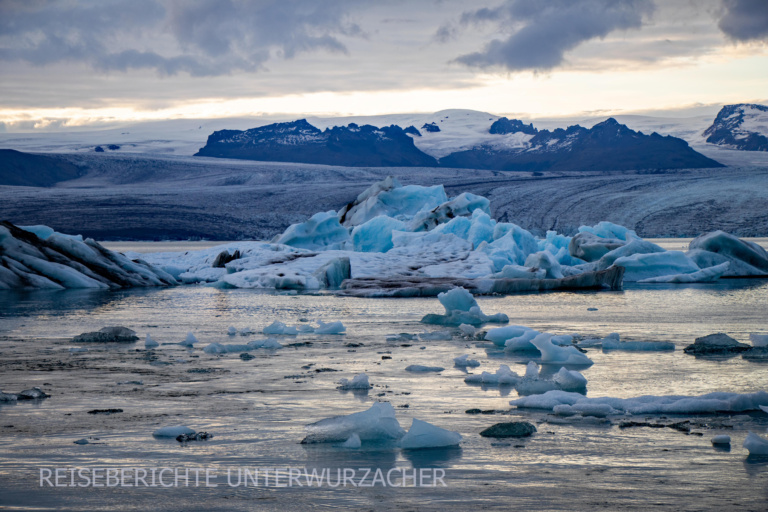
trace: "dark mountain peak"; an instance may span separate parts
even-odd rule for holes
[[[489,130],[489,133],[494,134],[505,134],[521,132],[526,134],[535,135],[539,132],[532,124],[525,125],[522,121],[515,119],[511,120],[505,117],[501,117],[492,124]]]
[[[420,137],[422,136],[420,131],[415,127],[415,126],[411,125],[402,130],[407,134],[411,134]]]
[[[429,132],[434,133],[439,132],[441,131],[439,126],[434,122],[430,123],[425,123],[421,128],[426,131]]]

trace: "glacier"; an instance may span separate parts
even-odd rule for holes
[[[647,284],[705,282],[725,277],[768,276],[768,253],[757,245],[720,231],[704,234],[692,241],[688,251],[669,251],[641,239],[633,230],[605,220],[593,226],[580,226],[574,237],[550,231],[541,239],[517,224],[492,219],[489,199],[465,192],[449,199],[443,186],[402,185],[391,176],[362,191],[356,200],[337,211],[318,212],[267,242],[233,242],[197,251],[139,254],[110,252],[92,240],[58,233],[42,225],[19,228],[7,222],[0,225],[0,288],[45,288],[155,286],[202,284],[222,288],[250,288],[284,290],[337,290],[343,294],[361,296],[434,296],[461,286],[474,295],[580,288],[620,288],[622,281]],[[478,317],[466,324],[478,325]]]

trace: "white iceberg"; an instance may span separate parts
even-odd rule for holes
[[[730,436],[726,435],[716,435],[711,439],[711,443],[714,445],[728,445],[732,442]]]
[[[273,323],[263,329],[262,332],[263,334],[274,335],[297,335],[298,331],[296,327],[290,326],[290,327],[283,323],[279,321],[274,321]]]
[[[543,333],[538,335],[529,342],[541,352],[541,362],[545,364],[551,364],[589,366],[594,363],[590,358],[573,346],[562,347],[555,345],[551,342],[552,334],[547,333]]]
[[[438,299],[445,309],[445,315],[428,314],[422,318],[421,322],[425,323],[443,325],[459,325],[463,324],[478,325],[485,323],[505,323],[509,321],[507,315],[501,313],[488,316],[482,312],[473,296],[465,289],[460,286],[449,291],[438,294]]]
[[[151,334],[147,333],[145,341],[145,348],[148,349],[155,348],[159,346],[159,344],[156,340],[152,339]]]
[[[462,368],[473,367],[477,367],[481,365],[477,360],[469,359],[469,354],[464,354],[464,355],[454,358],[454,362],[455,366]]]
[[[339,321],[324,323],[318,320],[319,326],[313,330],[315,334],[329,334],[338,335],[345,334],[347,328]]]
[[[665,276],[683,274],[690,274],[701,270],[696,263],[682,252],[678,251],[667,251],[645,254],[635,254],[628,256],[621,257],[615,260],[614,265],[625,267],[624,282],[636,282],[661,276]]]
[[[369,382],[369,377],[364,373],[362,373],[357,375],[350,380],[346,378],[343,378],[338,381],[338,389],[345,390],[366,390],[372,388]]]
[[[478,384],[488,386],[513,386],[517,384],[520,379],[519,375],[510,369],[510,367],[502,364],[495,373],[491,373],[484,371],[480,374],[469,375],[464,379],[465,383],[472,384]]]
[[[402,449],[422,449],[458,446],[462,438],[459,433],[447,430],[414,418],[411,426],[408,432],[400,439],[399,444]]]
[[[768,456],[768,440],[765,439],[752,432],[749,432],[746,437],[743,443],[743,448],[747,449],[750,455],[755,456]]]
[[[338,416],[324,419],[306,426],[308,434],[301,443],[343,442],[347,440],[355,433],[362,442],[370,441],[379,442],[396,440],[402,437],[405,433],[396,418],[394,409],[390,403],[384,402],[376,402],[368,410],[343,416]]]
[[[191,347],[196,343],[198,342],[198,340],[192,332],[188,332],[186,339],[179,343],[184,346]]]

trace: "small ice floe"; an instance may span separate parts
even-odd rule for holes
[[[297,335],[298,331],[296,327],[290,326],[290,327],[280,321],[276,321],[271,324],[263,329],[262,332],[263,334],[274,335]]]
[[[511,370],[509,366],[502,364],[495,373],[491,373],[484,371],[478,375],[469,375],[464,379],[465,383],[472,384],[478,384],[488,386],[515,386],[520,379],[518,374]]]
[[[726,435],[716,435],[718,436],[714,436],[711,440],[712,445],[730,445],[731,441],[731,440],[730,436]]]
[[[763,334],[751,333],[750,336],[750,340],[752,343],[753,347],[757,348],[764,347],[768,347],[768,334]]]
[[[442,325],[453,325],[457,326],[463,324],[478,326],[485,323],[507,323],[510,319],[504,314],[500,313],[489,316],[483,313],[471,293],[462,287],[456,287],[449,291],[438,294],[438,299],[446,311],[444,315],[430,314],[424,316],[421,320],[422,323]]]
[[[366,390],[372,388],[369,382],[368,376],[364,373],[362,373],[357,375],[350,380],[346,378],[343,378],[338,381],[339,386],[336,388],[342,390]]]
[[[574,346],[569,346],[563,347],[555,345],[551,342],[552,335],[548,333],[543,333],[538,335],[530,341],[541,353],[541,362],[545,364],[575,365],[582,366],[591,366],[594,362]]]
[[[195,435],[196,431],[186,426],[178,425],[160,428],[154,431],[152,435],[157,438],[176,438],[182,435]]]
[[[520,352],[537,351],[536,347],[529,342],[537,336],[540,332],[524,326],[517,325],[513,325],[489,330],[485,335],[484,339],[491,342],[500,347],[504,347],[505,351],[516,352]]]
[[[318,321],[319,327],[315,328],[314,331],[315,334],[327,334],[338,335],[345,334],[347,328],[339,321],[324,323],[322,321]]]
[[[582,404],[576,403],[578,404],[570,405],[564,404],[555,406],[552,411],[555,415],[567,417],[577,415],[604,418],[610,415],[620,414],[621,413],[609,405],[605,404],[594,404],[590,403]]]
[[[324,419],[306,426],[308,432],[306,437],[300,442],[303,444],[333,442],[345,442],[355,433],[363,443],[371,441],[377,442],[392,441],[401,438],[405,433],[396,418],[393,406],[387,402],[376,402],[367,410],[343,416],[338,416]]]
[[[520,408],[538,409],[552,411],[559,405],[581,406],[590,405],[608,405],[621,413],[638,414],[712,414],[758,410],[760,405],[768,405],[768,392],[760,392],[743,394],[722,392],[718,392],[697,396],[664,395],[660,396],[647,395],[633,398],[626,398],[602,397],[590,398],[578,393],[562,391],[549,391],[543,394],[527,396],[510,401],[510,405]]]
[[[249,327],[245,327],[245,328],[240,329],[239,334],[242,336],[248,336],[256,333]]]
[[[113,327],[106,327],[94,332],[87,332],[74,337],[71,341],[77,343],[81,342],[94,343],[110,343],[114,342],[123,343],[135,342],[139,339],[135,331],[121,326],[117,326]]]
[[[79,353],[83,353],[88,352],[88,348],[82,347],[73,347],[75,348],[70,348],[69,351],[72,354]]]
[[[400,439],[399,444],[402,449],[425,449],[458,446],[462,438],[459,433],[441,428],[424,421],[414,418],[411,426],[408,432]]]
[[[386,341],[390,343],[397,342],[406,342],[413,341],[417,340],[417,335],[413,334],[405,333],[400,333],[396,334],[391,334],[386,336]]]
[[[477,360],[469,359],[469,354],[464,354],[464,355],[454,358],[454,362],[455,366],[462,368],[473,367],[477,367],[481,365]]]
[[[601,341],[602,349],[604,352],[613,350],[628,351],[675,351],[675,344],[671,342],[656,342],[634,341],[620,341],[619,334],[617,333],[613,333]]]
[[[7,402],[16,402],[18,399],[18,395],[13,393],[5,393],[0,391],[0,403]]]
[[[255,340],[251,341],[246,344],[223,344],[216,342],[210,344],[203,349],[203,353],[212,354],[243,353],[259,349],[278,349],[283,348],[283,345],[273,338],[269,338],[262,340]]]
[[[90,444],[89,443],[89,441],[85,438],[80,439],[72,442],[75,444],[82,445]]]
[[[452,335],[450,331],[445,330],[443,331],[437,331],[420,333],[418,336],[421,341],[449,341],[452,339]]]
[[[479,331],[479,329],[471,325],[462,323],[458,327],[459,329],[462,334],[463,335],[469,337],[474,337]]]
[[[750,431],[743,442],[743,448],[747,449],[751,456],[768,456],[768,440],[765,439]]]
[[[342,444],[342,447],[352,449],[359,449],[362,444],[360,437],[355,432]]]
[[[685,353],[694,354],[718,354],[742,352],[753,348],[746,344],[741,343],[723,333],[717,333],[701,337],[696,339],[694,344],[688,345],[684,350]]]
[[[520,395],[526,395],[541,394],[553,390],[557,390],[581,392],[586,392],[587,380],[582,374],[577,371],[570,371],[563,367],[550,379],[540,378],[537,364],[531,361],[527,364],[525,376],[514,385]]]
[[[237,329],[233,326],[229,326],[227,332],[228,335],[231,336],[235,336],[237,333]]]
[[[419,373],[424,372],[440,372],[445,371],[443,367],[434,366],[416,365],[410,365],[404,369],[407,371]]]
[[[188,333],[184,341],[181,342],[180,345],[188,347],[193,347],[196,342],[197,344],[198,340],[192,332],[188,332]]]
[[[49,398],[50,396],[43,391],[38,387],[32,387],[34,388],[24,390],[17,394],[17,400],[35,400]]]
[[[152,339],[151,334],[147,333],[145,341],[145,347],[146,349],[150,349],[155,348],[159,346],[159,344],[156,340]]]

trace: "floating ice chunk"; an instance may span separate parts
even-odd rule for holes
[[[7,402],[16,402],[18,399],[18,395],[14,393],[5,393],[0,391],[0,403]]]
[[[335,211],[319,212],[303,223],[290,225],[277,239],[275,243],[288,245],[294,247],[314,250],[319,249],[340,249],[344,243],[350,239],[348,229],[341,225]]]
[[[233,326],[229,326],[228,329],[227,333],[229,336],[233,336],[237,334],[237,329]]]
[[[467,324],[460,324],[458,327],[461,332],[464,336],[468,336],[473,337],[479,332],[479,329],[471,325]]]
[[[624,282],[636,282],[651,278],[680,274],[688,274],[696,272],[700,270],[696,263],[683,253],[679,251],[666,251],[661,253],[635,254],[619,258],[615,260],[614,265],[625,267]]]
[[[594,263],[595,270],[605,270],[614,264],[617,259],[637,254],[663,253],[667,251],[660,246],[644,240],[636,239],[624,245],[612,250],[601,257]]]
[[[115,342],[130,342],[137,341],[139,338],[133,330],[120,326],[115,326],[111,327],[105,327],[99,330],[99,331],[84,333],[74,337],[71,341],[74,342],[100,342],[104,343]]]
[[[637,282],[645,284],[654,283],[686,283],[709,282],[717,280],[727,272],[730,262],[724,262],[724,263],[690,273],[661,276],[644,279]]]
[[[318,320],[319,326],[313,330],[315,334],[331,334],[338,335],[345,334],[347,328],[339,321],[324,323]]]
[[[450,331],[444,330],[446,331],[437,331],[421,333],[418,335],[420,340],[425,341],[446,341],[451,340],[453,336]]]
[[[554,376],[552,380],[558,385],[561,390],[568,391],[577,391],[586,389],[588,380],[579,372],[574,370],[568,370],[563,366]]]
[[[545,251],[530,254],[526,259],[524,265],[527,267],[536,268],[547,271],[545,277],[549,279],[559,279],[564,277],[560,264],[553,255]]]
[[[81,438],[83,439],[80,439],[72,442],[75,444],[81,445],[85,445],[91,443],[85,438]]]
[[[569,346],[573,345],[573,336],[566,334],[564,335],[556,335],[549,339],[554,344],[560,346]]]
[[[355,251],[362,252],[377,252],[384,253],[393,248],[392,235],[392,231],[406,231],[406,224],[399,220],[384,215],[380,215],[371,219],[364,223],[353,228],[352,233],[352,242]]]
[[[359,436],[355,433],[353,433],[342,445],[342,447],[352,449],[357,449],[361,447],[361,440]]]
[[[147,333],[145,341],[145,348],[148,349],[155,348],[159,346],[159,344],[156,340],[152,339],[151,334]]]
[[[606,404],[621,412],[632,414],[706,414],[750,411],[758,409],[760,405],[768,405],[768,392],[760,392],[744,394],[720,392],[711,393],[699,396],[680,396],[676,395],[662,396],[647,395],[628,399],[607,397],[589,398],[578,393],[562,391],[550,391],[541,395],[535,395],[512,400],[509,404],[522,408],[553,410],[555,406],[564,404],[568,405],[583,404]]]
[[[768,456],[768,440],[764,439],[753,432],[749,432],[745,439],[743,443],[743,448],[748,450],[750,455],[757,456]]]
[[[531,361],[526,365],[526,370],[524,375],[524,379],[538,379],[539,375],[539,371],[538,366],[535,362]]]
[[[280,349],[284,346],[275,339],[269,338],[264,340],[258,340],[252,341],[248,343],[249,347],[254,348],[258,348],[270,350]]]
[[[399,444],[402,449],[422,449],[446,447],[459,445],[462,437],[459,433],[447,430],[414,418],[411,426],[408,432],[400,439]]]
[[[188,427],[180,425],[164,427],[154,431],[152,435],[159,438],[175,438],[180,435],[194,435],[196,432],[192,429]]]
[[[222,354],[228,352],[224,345],[216,342],[210,344],[203,348],[203,352],[209,354]]]
[[[454,358],[454,362],[455,366],[463,368],[472,367],[477,367],[481,365],[477,360],[469,359],[469,354],[464,354],[464,355]]]
[[[198,339],[196,338],[192,332],[188,332],[188,333],[184,341],[183,340],[180,344],[184,346],[191,347],[196,343],[198,342]]]
[[[560,416],[572,416],[578,414],[585,416],[591,416],[601,418],[621,413],[607,404],[577,403],[573,405],[562,404],[564,405],[558,405],[553,408],[553,413]]]
[[[459,325],[463,324],[480,325],[484,323],[505,323],[509,321],[507,315],[501,313],[489,316],[484,314],[480,309],[475,299],[468,291],[461,287],[457,287],[449,291],[438,294],[438,299],[444,307],[446,311],[445,315],[428,314],[422,318],[421,322],[430,324],[449,325]]]
[[[714,436],[711,440],[712,445],[728,445],[732,442],[730,436],[726,435],[716,435],[718,436]]]
[[[620,341],[618,333],[613,333],[602,340],[602,350],[605,351],[615,350],[632,351],[675,351],[675,345],[671,342],[655,342],[633,341]]]
[[[283,323],[279,321],[274,321],[273,323],[263,329],[262,332],[264,334],[275,334],[294,335],[298,334],[298,330],[292,326],[290,327]]]
[[[691,256],[703,265],[708,266],[706,260],[719,263],[724,259],[730,263],[726,276],[768,275],[768,252],[756,243],[743,240],[722,231],[715,231],[700,236],[691,241],[689,245]],[[707,253],[716,255],[707,258]]]
[[[515,386],[520,379],[519,375],[510,369],[509,366],[502,364],[495,373],[491,373],[484,371],[478,375],[469,375],[464,379],[465,383],[472,384],[478,384],[490,386]]]
[[[574,346],[562,347],[552,344],[551,339],[552,335],[548,333],[543,333],[538,335],[530,341],[541,353],[541,359],[542,363],[551,364],[574,365],[592,365],[593,361]]]
[[[248,336],[254,334],[254,331],[249,327],[245,327],[240,330],[239,333],[242,336]]]
[[[485,340],[493,342],[496,346],[504,346],[507,340],[518,337],[532,330],[528,327],[516,325],[511,325],[509,326],[501,327],[488,330],[484,338]]]
[[[750,335],[750,339],[754,347],[768,347],[768,334],[762,334],[752,333]]]
[[[445,371],[443,367],[432,366],[416,365],[410,365],[404,369],[410,372],[438,372]]]
[[[347,390],[353,390],[368,389],[372,388],[369,382],[368,376],[364,373],[357,375],[350,380],[343,378],[338,381],[338,389]]]
[[[507,340],[504,345],[504,350],[507,352],[527,352],[538,351],[538,349],[530,342],[541,333],[539,331],[529,330],[518,336]]]
[[[357,434],[361,441],[389,441],[401,438],[405,433],[396,418],[394,409],[390,403],[385,403],[376,402],[368,410],[347,415],[324,419],[306,426],[308,434],[301,443],[340,442],[345,441],[350,438],[353,434]]]

